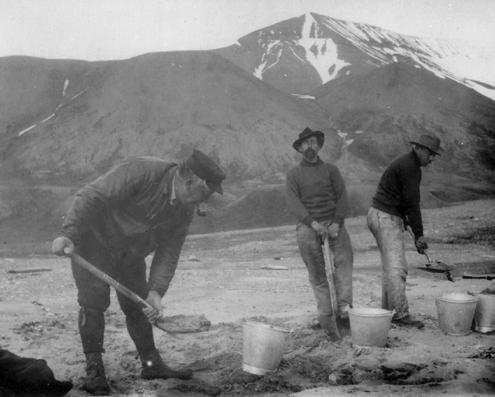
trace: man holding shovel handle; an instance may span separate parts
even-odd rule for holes
[[[186,160],[178,164],[151,157],[132,158],[117,166],[84,187],[77,193],[67,213],[59,236],[52,242],[52,252],[57,255],[71,257],[73,275],[78,290],[79,314],[79,330],[86,359],[86,377],[82,388],[93,395],[107,395],[110,391],[103,366],[104,314],[110,303],[109,283],[88,270],[93,266],[102,273],[109,276],[144,301],[144,305],[130,299],[130,295],[117,288],[117,295],[120,306],[126,317],[127,329],[136,347],[143,366],[141,376],[146,379],[163,378],[189,379],[193,374],[188,370],[173,370],[164,363],[154,343],[152,324],[161,318],[162,308],[161,301],[173,278],[184,241],[196,207],[200,203],[207,200],[214,192],[223,193],[221,184],[226,175],[215,162],[202,152],[195,150]],[[146,279],[146,257],[154,252],[148,281]],[[82,266],[81,262],[89,262],[89,266]]]
[[[308,271],[309,279],[315,297],[320,327],[334,340],[340,339],[339,325],[342,329],[349,327],[347,308],[352,307],[352,284],[353,254],[351,242],[344,224],[344,219],[347,214],[348,204],[344,181],[337,167],[321,160],[318,154],[324,142],[324,133],[307,128],[300,133],[298,138],[293,144],[293,148],[302,155],[302,162],[288,172],[286,180],[286,192],[288,208],[298,221],[296,229],[299,251]],[[333,272],[331,261],[335,257],[335,271]],[[328,273],[325,264],[327,261]]]
[[[423,234],[423,226],[420,205],[420,186],[422,174],[421,167],[427,167],[441,151],[440,141],[437,137],[429,135],[421,135],[418,141],[411,141],[412,150],[394,160],[385,170],[380,180],[370,208],[367,217],[368,226],[375,238],[380,251],[383,269],[382,286],[382,308],[395,311],[392,322],[399,326],[408,326],[420,329],[424,327],[423,322],[415,318],[410,314],[406,293],[407,264],[405,255],[404,232],[410,226],[418,254],[425,254],[428,246]]]

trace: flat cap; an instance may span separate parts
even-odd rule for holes
[[[185,162],[186,166],[190,168],[195,175],[204,180],[210,189],[220,194],[223,194],[223,190],[221,184],[226,177],[225,173],[212,159],[202,152],[195,149],[189,158]]]

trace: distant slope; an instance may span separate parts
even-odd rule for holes
[[[495,102],[452,80],[439,78],[428,70],[403,64],[394,63],[385,65],[362,76],[352,76],[343,80],[330,82],[320,88],[315,95],[317,102],[331,114],[334,126],[347,141],[347,150],[357,157],[368,160],[371,164],[384,166],[395,157],[403,145],[423,132],[439,136],[446,153],[438,161],[435,168],[438,172],[449,172],[478,179],[492,180],[495,169]]]
[[[196,147],[222,160],[222,165],[227,168],[232,179],[243,179],[256,177],[273,178],[293,162],[294,152],[290,144],[306,125],[324,130],[330,143],[325,150],[332,159],[338,157],[339,137],[328,128],[328,117],[320,107],[275,90],[218,55],[206,52],[177,52],[144,55],[124,61],[90,64],[80,77],[62,74],[55,83],[48,73],[39,72],[37,82],[32,81],[33,86],[49,86],[54,83],[58,88],[50,97],[45,89],[35,93],[40,103],[45,95],[47,103],[22,105],[29,94],[28,89],[17,97],[19,111],[12,118],[11,127],[2,134],[3,171],[33,176],[50,174],[80,176],[96,175],[120,159],[135,155],[152,155],[180,159]],[[60,96],[65,79],[72,88],[69,101]],[[18,84],[15,80],[9,90]],[[11,66],[16,60],[8,59]],[[35,61],[32,68],[40,67]],[[22,132],[31,125],[32,129]],[[55,70],[64,69],[58,65]]]

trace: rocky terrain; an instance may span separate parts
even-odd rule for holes
[[[105,363],[113,396],[153,397],[176,396],[295,396],[300,397],[338,395],[373,396],[397,395],[406,396],[442,395],[469,396],[491,395],[495,392],[494,373],[495,335],[475,332],[465,336],[448,336],[440,330],[435,300],[446,292],[469,292],[476,295],[488,288],[495,288],[494,280],[461,278],[465,270],[474,273],[495,272],[495,201],[468,201],[463,204],[424,211],[426,237],[430,243],[429,253],[432,258],[455,266],[452,283],[442,274],[427,273],[417,268],[425,265],[425,258],[417,254],[410,239],[406,239],[409,272],[406,292],[412,312],[425,322],[424,330],[391,327],[385,347],[357,347],[352,344],[352,336],[347,335],[339,342],[331,342],[314,326],[316,316],[314,298],[307,279],[307,272],[298,254],[294,226],[244,230],[188,236],[174,280],[163,301],[166,317],[182,316],[187,320],[203,316],[212,322],[210,328],[199,332],[179,333],[174,337],[155,329],[157,345],[167,363],[174,367],[190,367],[195,375],[192,381],[160,380],[146,381],[140,378],[140,363],[125,327],[125,319],[112,293],[112,303],[106,314]],[[0,345],[20,355],[46,359],[58,379],[73,381],[75,387],[67,396],[84,397],[88,395],[79,389],[84,375],[84,360],[78,336],[76,292],[68,260],[47,255],[20,255],[19,246],[11,246],[7,253],[5,245],[0,261]],[[379,253],[363,216],[346,219],[355,254],[353,282],[354,306],[359,307],[379,307],[381,298],[381,269]],[[290,330],[280,364],[275,371],[262,377],[242,371],[243,324],[248,320],[277,325]]]

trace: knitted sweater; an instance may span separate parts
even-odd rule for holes
[[[403,218],[406,223],[410,225],[416,238],[423,236],[423,229],[422,218],[420,208],[420,184],[422,175],[419,160],[413,150],[393,161],[384,172],[379,183],[377,190],[372,202],[373,207],[387,213]]]
[[[337,167],[331,164],[323,162],[319,157],[317,163],[310,163],[303,159],[300,164],[289,171],[286,180],[286,193],[288,209],[299,221],[309,226],[312,221],[328,221],[342,225],[348,210],[348,204],[347,195],[343,179]]]

